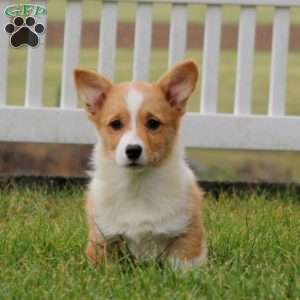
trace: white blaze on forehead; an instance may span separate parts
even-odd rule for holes
[[[118,164],[122,166],[126,165],[130,162],[126,154],[126,149],[128,145],[139,145],[143,148],[142,155],[137,162],[142,164],[146,162],[146,155],[144,149],[144,143],[142,139],[138,136],[137,127],[137,123],[138,113],[141,107],[144,100],[144,96],[142,93],[132,86],[129,89],[128,93],[125,97],[125,103],[126,101],[128,111],[130,115],[130,124],[129,128],[123,135],[120,140],[116,150],[116,160]]]
[[[144,100],[144,96],[141,92],[136,89],[132,87],[130,87],[130,88],[125,100],[126,100],[128,110],[130,114],[131,124],[131,129],[135,130],[136,129],[137,117],[138,112]]]

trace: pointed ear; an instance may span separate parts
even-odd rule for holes
[[[170,104],[172,106],[176,107],[180,110],[184,111],[186,103],[189,97],[194,90],[198,79],[198,68],[196,63],[192,60],[187,60],[176,65],[163,75],[158,82],[159,87],[161,88],[165,95],[166,99]]]
[[[79,69],[75,69],[74,73],[75,83],[79,97],[83,100],[86,106],[87,111],[91,117],[95,116],[98,109],[100,108],[107,96],[107,95],[112,87],[112,83],[107,79],[101,75],[93,71]]]

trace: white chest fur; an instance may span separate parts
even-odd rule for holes
[[[172,237],[176,236],[184,231],[189,221],[188,208],[188,193],[194,178],[192,173],[183,160],[180,160],[175,163],[171,161],[158,169],[156,168],[140,171],[128,171],[115,166],[109,162],[101,162],[101,166],[97,167],[90,185],[90,197],[94,203],[95,210],[94,214],[95,222],[107,239],[113,238],[118,235],[122,235],[128,242],[130,249],[136,256],[151,255],[156,255],[166,247]]]

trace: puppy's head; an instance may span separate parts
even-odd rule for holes
[[[197,65],[190,59],[177,65],[161,77],[159,81],[153,84],[141,82],[114,84],[104,77],[94,72],[85,70],[75,70],[75,81],[79,96],[85,102],[87,113],[99,132],[102,142],[102,154],[107,158],[115,161],[117,165],[133,169],[138,167],[153,166],[160,164],[169,156],[176,138],[181,117],[185,111],[186,103],[196,84],[198,76]]]

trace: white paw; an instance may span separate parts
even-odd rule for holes
[[[188,260],[182,260],[172,256],[169,259],[169,260],[173,269],[176,270],[188,271],[195,268],[195,267],[200,266],[206,263],[208,251],[206,246],[204,246],[203,249],[202,253],[198,256],[192,259]]]

